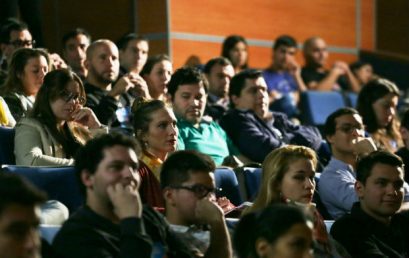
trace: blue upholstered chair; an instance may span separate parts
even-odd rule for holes
[[[61,226],[51,225],[47,225],[41,224],[39,228],[41,236],[44,239],[51,245],[54,238],[58,232],[61,228]]]
[[[25,177],[40,189],[48,193],[48,199],[59,201],[68,207],[70,213],[74,212],[83,202],[83,198],[80,192],[76,176],[74,167],[70,166],[66,167],[29,167],[9,165],[3,165],[2,168],[3,172],[16,173],[24,177]]]
[[[14,143],[15,129],[13,128],[0,127],[0,166],[4,164],[8,164],[13,165],[15,164],[14,147]]]
[[[214,173],[215,177],[215,183],[217,188],[221,188],[221,192],[218,192],[217,197],[221,197],[223,196],[227,197],[230,201],[232,203],[237,206],[241,204],[242,203],[242,199],[240,194],[239,185],[237,178],[233,170],[229,168],[217,168]]]

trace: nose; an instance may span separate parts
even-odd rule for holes
[[[174,125],[172,124],[170,127],[170,135],[178,135],[178,128]]]
[[[306,179],[306,183],[305,185],[306,189],[310,189],[314,190],[315,188],[315,182],[313,178],[311,179],[312,178],[308,178]]]

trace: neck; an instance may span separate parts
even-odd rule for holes
[[[161,152],[153,151],[153,150],[148,148],[146,151],[153,156],[158,158],[162,161],[166,160],[168,153],[169,152]]]
[[[175,212],[171,207],[170,209],[167,205],[166,210],[166,218],[169,223],[175,225],[186,226],[190,226],[190,224],[185,221],[179,216],[178,216],[177,212]]]
[[[92,84],[92,85],[102,89],[105,90],[110,91],[112,86],[112,83],[105,83],[98,80],[92,75],[89,72],[88,75],[86,79],[88,83]]]
[[[381,216],[377,214],[370,211],[370,209],[366,209],[368,208],[361,201],[360,204],[361,209],[368,215],[374,219],[386,225],[389,225],[391,220],[392,216],[384,217],[386,216]]]
[[[332,148],[333,157],[350,165],[355,169],[357,161],[358,156],[356,154],[348,152],[349,153],[342,152],[335,150]]]
[[[115,215],[113,207],[109,207],[109,203],[103,203],[99,201],[92,195],[88,194],[87,197],[87,201],[86,203],[90,208],[92,210],[99,215],[113,222],[114,223],[119,223],[119,218]]]

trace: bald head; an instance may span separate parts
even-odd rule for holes
[[[328,57],[328,53],[326,44],[324,40],[322,38],[318,37],[311,37],[306,40],[303,45],[303,52],[306,63],[307,66],[322,67],[324,66]]]

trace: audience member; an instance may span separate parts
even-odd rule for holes
[[[23,117],[25,117],[32,110],[36,96],[43,83],[44,77],[49,72],[49,56],[45,51],[38,49],[32,49],[24,48],[16,51],[13,55],[9,68],[9,72],[5,83],[2,89],[2,95],[8,106],[13,116],[17,122]]]
[[[357,61],[349,65],[350,69],[354,75],[358,82],[361,88],[367,84],[370,81],[376,78],[376,75],[374,74],[372,65],[368,62],[362,61]]]
[[[180,151],[171,155],[164,163],[161,172],[161,185],[166,204],[165,212],[167,221],[170,223],[171,230],[189,244],[190,249],[200,257],[232,257],[231,243],[226,224],[224,219],[223,210],[217,205],[215,195],[215,185],[213,172],[215,169],[215,165],[213,161],[209,156],[193,151]]]
[[[16,123],[16,122],[13,116],[12,116],[7,104],[1,96],[0,98],[0,126],[9,127],[14,127]]]
[[[246,40],[243,36],[237,35],[231,35],[226,38],[225,39],[222,45],[222,51],[221,56],[222,56],[228,59],[232,64],[234,68],[235,73],[238,73],[244,69],[248,69],[248,45]]]
[[[331,235],[343,245],[353,257],[357,257],[361,258],[370,257],[406,257],[409,253],[409,222],[408,217],[400,216],[397,212],[401,207],[404,192],[403,163],[399,157],[391,153],[384,151],[376,151],[361,159],[357,165],[357,180],[355,188],[360,200],[352,206],[351,214],[345,215],[334,223],[331,229]]]
[[[77,28],[68,32],[63,36],[62,41],[62,45],[63,49],[62,50],[63,56],[69,67],[84,81],[87,75],[87,70],[85,66],[86,54],[86,50],[91,42],[91,35],[85,30],[81,28]]]
[[[361,116],[362,116],[366,131],[370,134],[378,148],[387,150],[394,154],[403,144],[399,130],[399,123],[396,111],[399,95],[399,89],[395,84],[385,79],[376,79],[369,82],[361,91],[358,96],[357,109]]]
[[[396,153],[399,157],[400,156],[405,165],[404,167],[405,173],[404,177],[406,182],[409,183],[409,110],[406,110],[401,121],[400,130],[400,132],[404,146],[399,149]]]
[[[286,203],[301,207],[312,217],[314,224],[314,245],[315,257],[342,257],[344,251],[329,237],[322,217],[312,202],[315,187],[315,183],[314,179],[317,162],[316,154],[312,149],[302,146],[288,145],[272,151],[265,159],[262,166],[262,182],[258,193],[253,205],[244,211],[249,212],[258,211],[274,203]]]
[[[305,66],[303,67],[301,75],[308,89],[313,90],[327,91],[336,90],[346,90],[355,92],[359,92],[360,88],[358,82],[350,70],[347,63],[340,61],[336,61],[331,69],[327,70],[325,67],[328,57],[327,45],[323,39],[319,37],[311,37],[304,42],[303,51],[305,62]]]
[[[354,187],[356,180],[356,163],[360,155],[364,155],[376,150],[376,146],[371,138],[365,138],[364,127],[361,116],[355,109],[349,108],[341,108],[328,116],[324,128],[324,132],[331,149],[332,156],[330,161],[321,174],[318,186],[319,195],[328,212],[333,219],[337,219],[351,210],[353,203],[359,200],[355,192]]]
[[[314,257],[312,247],[313,242],[312,231],[312,224],[309,219],[299,208],[281,204],[269,205],[265,208],[259,211],[250,213],[241,218],[235,229],[233,241],[234,247],[238,258],[260,258],[295,257],[310,258]]]
[[[79,258],[100,257],[151,257],[153,245],[162,247],[163,253],[160,257],[178,258],[193,257],[188,251],[183,242],[169,230],[169,226],[162,216],[147,206],[142,206],[138,191],[140,180],[138,172],[138,159],[135,151],[139,148],[133,139],[120,134],[107,134],[91,140],[80,149],[75,157],[75,166],[81,189],[86,196],[86,204],[68,219],[56,236],[53,242],[53,247],[59,257],[75,257]]]
[[[73,157],[78,148],[91,138],[91,134],[106,132],[106,128],[101,128],[102,126],[91,109],[82,107],[86,101],[84,90],[81,79],[70,70],[62,69],[50,72],[46,75],[43,85],[39,91],[31,114],[26,118],[21,119],[16,125],[15,146],[16,165],[34,166],[73,165]]]
[[[322,138],[317,128],[304,126],[296,125],[289,120],[285,114],[276,112],[271,113],[268,109],[268,101],[267,86],[261,72],[257,70],[245,70],[234,76],[230,84],[229,95],[232,108],[220,121],[221,126],[227,133],[242,154],[256,162],[262,162],[267,155],[272,150],[286,144],[296,144],[308,146],[318,150],[322,142]]]
[[[151,98],[161,100],[166,102],[167,86],[170,80],[173,70],[172,63],[167,55],[156,55],[149,58],[143,68],[140,74],[147,84]]]
[[[223,57],[217,57],[208,61],[204,67],[204,73],[208,81],[209,85],[207,103],[205,110],[205,115],[209,115],[216,121],[218,121],[228,109],[229,105],[229,99],[228,94],[230,81],[234,75],[234,69],[231,63],[227,58]]]
[[[142,149],[142,153],[139,157],[139,166],[138,171],[141,178],[141,183],[139,189],[142,202],[148,204],[153,207],[165,208],[162,192],[160,186],[160,172],[162,164],[170,153],[176,150],[178,131],[176,124],[176,118],[171,108],[167,107],[165,103],[159,100],[150,100],[146,101],[137,99],[134,103],[132,107],[133,122],[135,137],[138,141]]]
[[[119,71],[119,67],[118,50],[115,44],[109,40],[102,39],[93,42],[87,49],[86,54],[86,60],[85,64],[88,71],[85,85],[85,89],[87,96],[87,101],[86,105],[93,110],[100,121],[110,127],[118,127],[121,125],[127,129],[132,130],[131,122],[129,116],[130,112],[130,108],[134,99],[133,92],[133,88],[143,88],[145,92],[148,92],[146,83],[139,75],[135,76],[131,74],[126,75],[117,80]]]
[[[173,74],[168,86],[168,92],[170,96],[175,114],[178,120],[177,125],[179,132],[177,150],[195,150],[210,155],[217,165],[221,165],[226,157],[239,154],[237,150],[233,145],[231,141],[221,127],[209,117],[203,117],[206,101],[208,88],[207,81],[203,74],[197,68],[180,68]]]
[[[267,84],[270,101],[270,110],[281,112],[292,118],[297,116],[299,112],[297,107],[301,93],[307,89],[301,76],[301,68],[295,58],[297,50],[297,41],[292,37],[287,35],[283,35],[276,38],[273,48],[272,65],[263,71],[263,76]]]
[[[45,194],[37,189],[26,181],[14,174],[4,173],[0,173],[0,257],[5,258],[12,258],[23,257],[40,258],[41,243],[39,230],[40,218],[39,210],[41,204],[45,202],[46,198]]]
[[[139,36],[134,33],[130,33],[125,35],[117,42],[117,46],[119,50],[119,59],[121,67],[121,75],[125,74],[130,73],[137,75],[141,72],[148,58],[149,46],[148,40],[145,37]]]

